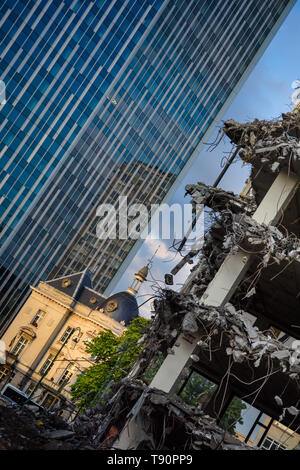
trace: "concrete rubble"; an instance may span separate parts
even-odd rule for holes
[[[283,261],[291,262],[300,260],[300,242],[297,236],[284,230],[270,225],[259,224],[251,217],[255,211],[260,200],[255,191],[257,178],[263,169],[269,173],[278,173],[281,169],[300,171],[300,125],[299,112],[293,112],[282,114],[282,119],[270,121],[260,121],[256,118],[253,122],[242,124],[230,119],[224,123],[223,131],[237,147],[241,159],[251,165],[252,193],[246,197],[238,196],[231,192],[199,183],[186,186],[186,194],[191,195],[191,202],[194,208],[201,203],[212,210],[210,214],[211,221],[209,231],[205,234],[203,247],[199,250],[192,250],[188,252],[173,271],[175,275],[186,262],[192,264],[194,258],[198,263],[191,269],[194,275],[190,292],[200,298],[208,285],[215,275],[228,253],[234,253],[241,249],[247,253],[251,253],[259,256],[263,267],[274,261],[278,264]]]
[[[75,450],[79,449],[84,450],[94,450],[92,444],[78,429],[75,433],[70,423],[68,423],[54,413],[48,412],[45,410],[32,411],[26,407],[20,408],[16,408],[1,399],[0,402],[0,450]]]
[[[198,205],[202,204],[212,209],[217,212],[219,210],[229,209],[234,213],[238,213],[243,212],[250,215],[254,212],[257,207],[253,196],[246,200],[236,195],[232,192],[223,190],[217,187],[208,186],[203,183],[199,182],[196,184],[185,186],[186,191],[185,195],[191,195],[191,203],[194,208]]]
[[[246,318],[246,312],[242,307],[256,292],[255,284],[246,281],[231,298],[231,302],[222,307],[205,306],[201,300],[203,294],[228,254],[243,251],[254,255],[259,269],[267,268],[270,263],[291,263],[300,261],[300,242],[298,237],[281,226],[277,227],[258,223],[252,217],[260,201],[255,189],[257,175],[264,169],[269,174],[274,174],[283,169],[290,171],[299,170],[300,154],[300,124],[299,113],[284,113],[281,119],[270,121],[260,121],[256,119],[251,123],[241,124],[231,120],[225,122],[223,131],[238,148],[240,157],[251,166],[252,193],[244,197],[201,183],[186,186],[186,192],[190,197],[195,211],[199,203],[210,209],[211,224],[205,234],[203,246],[199,249],[191,249],[171,273],[175,275],[186,262],[191,263],[195,260],[188,292],[184,291],[180,293],[167,289],[158,290],[154,305],[155,312],[152,325],[146,335],[145,346],[139,358],[135,373],[114,387],[107,402],[97,407],[87,415],[79,415],[76,426],[83,426],[97,448],[113,448],[120,432],[129,420],[135,419],[139,421],[140,441],[134,443],[136,449],[227,449],[248,448],[231,436],[219,428],[213,418],[204,415],[200,408],[188,406],[178,397],[149,387],[144,380],[145,371],[156,368],[161,358],[175,351],[179,334],[200,336],[195,352],[191,355],[190,360],[197,363],[199,350],[221,349],[235,363],[251,365],[254,370],[265,364],[285,374],[287,381],[293,381],[299,389],[300,382],[300,361],[299,340],[288,347],[268,331],[262,332]],[[298,404],[286,407],[279,396],[270,397],[282,410],[282,417],[287,413],[295,417],[300,413]],[[185,367],[180,375],[182,379],[188,372]]]
[[[288,347],[268,331],[262,332],[249,321],[244,307],[249,299],[256,295],[255,283],[244,282],[226,305],[218,307],[203,304],[202,296],[228,254],[243,251],[254,255],[259,269],[264,270],[271,263],[291,263],[300,261],[300,239],[281,226],[277,227],[258,223],[252,217],[260,201],[255,191],[250,196],[242,197],[218,188],[199,183],[186,186],[186,193],[190,196],[194,209],[200,204],[211,209],[211,224],[205,234],[203,246],[199,249],[193,249],[184,256],[174,274],[187,262],[191,264],[195,260],[188,292],[176,292],[169,289],[157,290],[154,306],[155,312],[150,330],[145,330],[144,348],[135,366],[134,373],[112,387],[107,398],[78,416],[72,425],[44,429],[34,425],[33,429],[38,439],[48,439],[56,445],[85,446],[95,449],[112,449],[126,423],[133,420],[139,423],[139,433],[134,449],[168,450],[251,449],[218,426],[213,418],[205,414],[200,405],[195,407],[186,404],[177,396],[149,387],[145,379],[145,372],[155,370],[164,356],[174,353],[177,346],[177,339],[180,334],[200,337],[197,348],[190,358],[191,362],[198,363],[200,351],[222,350],[234,363],[251,365],[254,370],[266,363],[285,374],[287,381],[293,381],[300,390],[300,349],[298,340]],[[251,165],[251,178],[255,190],[255,179],[263,167],[270,175],[284,169],[288,171],[299,169],[300,155],[300,114],[291,112],[282,115],[282,119],[241,124],[231,120],[225,122],[223,131],[239,149],[240,158]],[[298,402],[285,408],[280,396],[269,397],[282,409],[282,417],[287,413],[295,417],[299,414]],[[179,378],[183,378],[189,372],[184,368]],[[27,448],[24,440],[19,445]]]
[[[215,307],[200,305],[197,299],[192,295],[185,295],[167,290],[165,293],[170,305],[173,315],[180,311],[183,316],[181,332],[194,334],[205,327],[207,334],[207,339],[203,335],[198,343],[199,348],[209,349],[211,346],[211,334],[215,335],[222,329],[222,340],[225,344],[227,355],[232,355],[234,362],[253,361],[254,367],[258,367],[262,358],[279,361],[277,365],[293,379],[300,379],[297,375],[300,371],[300,353],[297,349],[297,346],[287,348],[281,342],[269,335],[262,333],[257,327],[253,327],[250,321],[246,319],[244,311],[235,309],[233,305],[229,303],[222,307]],[[219,343],[220,348],[223,343]]]
[[[223,248],[231,252],[235,252],[239,248],[245,249],[244,251],[253,253],[260,256],[264,267],[268,265],[269,262],[274,261],[279,265],[282,260],[290,262],[293,261],[300,262],[300,241],[294,234],[286,234],[286,236],[276,227],[271,225],[259,224],[250,217],[246,216],[240,217],[233,217],[232,228],[227,234],[224,239]]]
[[[300,145],[299,141],[300,135],[300,130],[299,113],[294,111],[282,114],[282,119],[270,120],[270,121],[254,119],[254,122],[241,124],[233,120],[227,120],[224,124],[223,130],[233,143],[241,147],[239,154],[243,161],[252,164],[252,172],[251,177],[254,177],[258,168],[265,167],[272,172],[278,172],[282,169],[287,168],[291,169],[295,168],[299,169],[300,157]]]
[[[115,386],[110,399],[101,407],[97,407],[90,411],[88,416],[84,415],[79,416],[76,424],[92,441],[98,449],[114,449],[114,443],[127,420],[138,418],[140,429],[134,449],[143,450],[176,450],[181,449],[186,451],[191,450],[250,450],[250,447],[242,443],[236,438],[217,426],[215,420],[209,416],[204,414],[200,407],[189,406],[177,397],[149,387],[142,381],[135,379],[124,379]]]

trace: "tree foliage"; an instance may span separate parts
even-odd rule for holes
[[[92,356],[96,358],[95,363],[86,369],[78,376],[76,381],[71,387],[71,394],[72,398],[80,409],[85,409],[94,401],[97,395],[100,396],[111,381],[117,382],[127,374],[143,348],[143,344],[137,344],[139,339],[143,336],[141,329],[150,327],[150,321],[141,317],[134,319],[120,337],[116,337],[109,329],[101,332],[89,342],[85,342],[86,350]]]
[[[183,383],[180,384],[178,392],[179,392],[180,396],[186,403],[190,405],[195,406],[199,403],[199,401],[204,394],[212,395],[216,388],[215,384],[201,375],[194,370],[189,377],[186,383],[183,388]]]
[[[239,398],[235,396],[232,400],[219,423],[221,427],[226,430],[231,434],[235,434],[235,427],[237,423],[243,424],[242,410],[247,408],[246,404]]]
[[[177,392],[180,396],[187,404],[195,406],[200,403],[203,396],[204,402],[211,398],[217,387],[214,383],[204,377],[195,371],[193,371],[186,382],[182,381]],[[235,425],[238,423],[243,425],[242,410],[246,408],[245,404],[239,397],[234,397],[225,412],[220,421],[220,426],[231,434],[235,434]]]

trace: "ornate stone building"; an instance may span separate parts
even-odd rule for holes
[[[148,268],[145,267],[136,274],[135,279],[127,291],[117,293],[107,298],[93,289],[92,274],[87,268],[83,272],[39,283],[37,287],[31,287],[31,294],[22,308],[1,339],[6,343],[6,363],[0,366],[0,384],[1,390],[8,382],[29,395],[34,389],[33,400],[50,409],[57,405],[72,412],[73,407],[70,401],[70,386],[76,381],[76,376],[92,363],[93,359],[85,350],[84,342],[93,339],[101,330],[108,329],[113,332],[116,336],[120,336],[128,324],[133,318],[138,316],[138,307],[135,295],[142,282],[146,279]],[[42,377],[48,368],[48,373]],[[50,366],[55,357],[54,364]]]

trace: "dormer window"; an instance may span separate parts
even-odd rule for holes
[[[39,325],[41,321],[44,317],[46,313],[45,311],[39,310],[38,311],[33,318],[30,323],[33,326],[37,328]]]

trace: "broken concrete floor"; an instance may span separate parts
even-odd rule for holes
[[[81,435],[79,431],[75,432],[70,424],[67,423],[60,417],[45,411],[34,412],[28,409],[15,408],[9,405],[0,404],[0,450],[74,450],[78,449],[85,450],[92,450],[93,446],[89,440]]]
[[[120,432],[126,423],[133,424],[137,421],[139,430],[134,440],[132,450],[168,450],[172,451],[209,450],[253,450],[217,425],[214,419],[204,413],[199,407],[186,405],[179,397],[168,394],[162,391],[148,387],[142,380],[125,379],[115,386],[110,398],[104,405],[93,408],[88,414],[81,415],[77,419],[75,428],[81,429],[85,436],[89,438],[98,449],[114,449]]]

